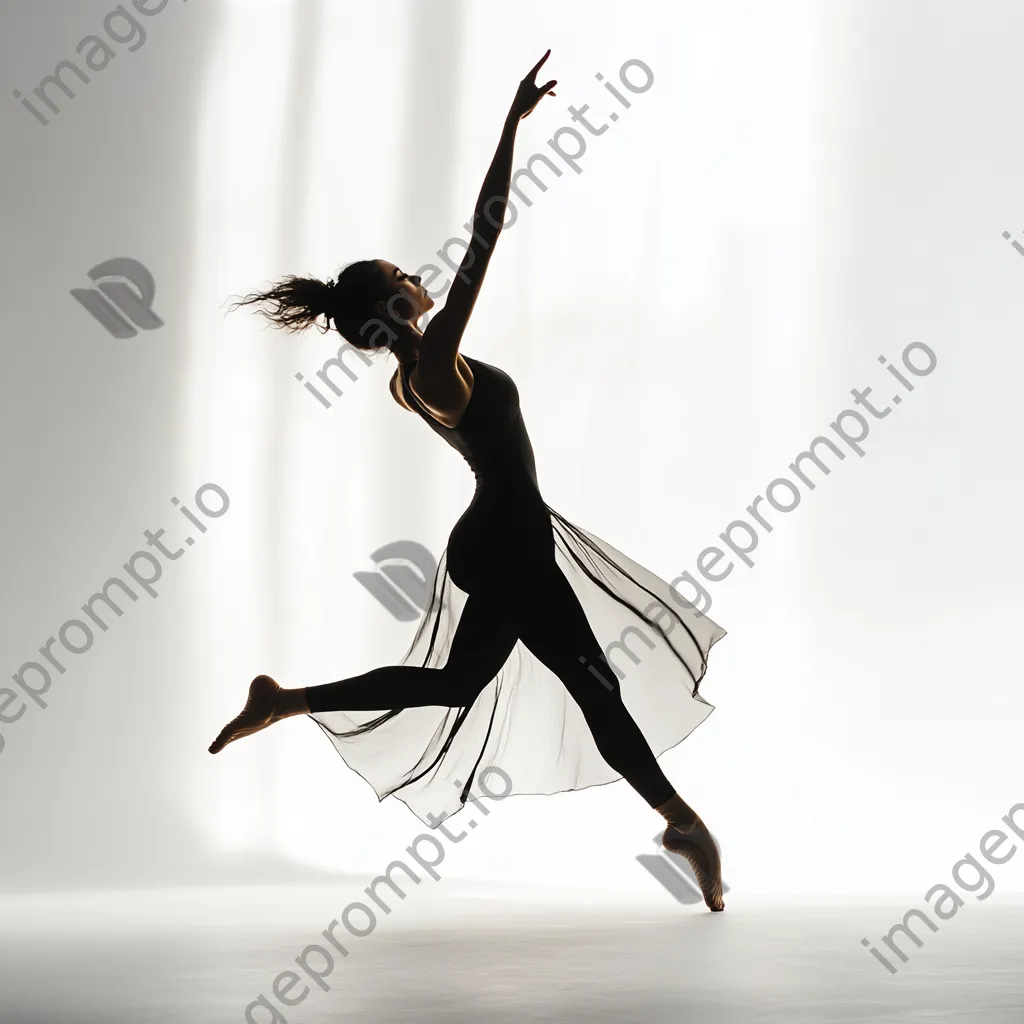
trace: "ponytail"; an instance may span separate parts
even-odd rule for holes
[[[355,347],[367,350],[385,346],[369,344],[359,331],[375,316],[373,311],[376,304],[392,297],[392,287],[383,274],[376,260],[364,260],[347,265],[333,283],[309,277],[288,276],[265,291],[251,293],[232,303],[231,311],[244,306],[269,304],[271,308],[257,310],[275,326],[290,332],[297,332],[314,325],[326,333],[333,324],[346,340]]]
[[[291,275],[265,291],[251,293],[236,301],[231,307],[232,312],[240,307],[270,303],[271,309],[260,309],[257,311],[275,326],[290,332],[297,332],[315,324],[324,332],[329,331],[334,308],[334,284],[317,279]],[[321,317],[326,321],[322,327],[318,322]]]

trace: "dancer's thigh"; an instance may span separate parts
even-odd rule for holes
[[[508,658],[518,639],[518,628],[508,617],[503,607],[479,594],[470,594],[463,608],[445,667],[446,671],[478,681],[482,689],[496,675]]]
[[[538,575],[534,582],[535,600],[524,605],[524,613],[518,627],[519,637],[526,648],[559,677],[570,693],[581,705],[593,699],[607,698],[619,692],[619,684],[591,627],[585,611],[568,579],[557,565],[553,569]]]

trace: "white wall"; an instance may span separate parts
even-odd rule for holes
[[[394,364],[380,360],[326,410],[300,387],[338,346],[332,338],[278,336],[249,313],[226,314],[225,300],[291,271],[330,276],[349,260],[379,256],[416,268],[466,222],[518,80],[548,46],[558,94],[522,125],[516,164],[539,151],[582,103],[596,123],[617,106],[597,81],[635,57],[652,68],[655,83],[531,205],[502,239],[464,349],[507,369],[519,383],[546,496],[554,507],[669,579],[687,569],[797,455],[870,385],[876,406],[907,396],[790,514],[773,512],[752,559],[712,588],[715,616],[731,633],[715,650],[704,690],[717,712],[663,764],[722,840],[731,885],[770,891],[924,890],[1024,795],[1014,773],[1022,701],[1013,658],[1022,591],[1011,523],[1020,499],[1017,388],[1024,260],[1000,234],[1024,240],[1016,51],[1024,16],[1015,4],[894,3],[581,3],[361,5],[340,0],[169,0],[134,54],[126,48],[44,127],[11,98],[3,109],[5,371],[2,375],[4,608],[0,639],[8,679],[162,525],[176,547],[189,527],[170,503],[213,481],[232,502],[181,560],[166,563],[158,601],[143,597],[53,680],[46,702],[0,728],[1,886],[15,888],[221,879],[226,871],[270,878],[322,869],[377,872],[421,830],[401,803],[377,801],[309,722],[298,720],[210,759],[205,748],[260,670],[304,686],[398,660],[411,638],[351,577],[383,542],[410,537],[438,552],[471,493],[470,475],[424,426],[394,407],[384,386]],[[658,821],[624,783],[583,793],[509,801],[448,858],[450,875],[629,888],[651,885],[632,857],[648,850]],[[113,3],[17,0],[1,16],[7,89],[25,93],[103,22]],[[112,339],[68,294],[95,264],[118,255],[139,259],[154,273],[160,330]],[[929,345],[938,364],[909,394],[884,370],[911,342]]]

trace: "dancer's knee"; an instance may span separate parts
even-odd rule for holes
[[[447,706],[458,707],[466,707],[473,703],[490,680],[482,680],[473,673],[461,670],[456,666],[446,666],[438,670],[440,678],[439,689],[445,694]]]
[[[579,702],[595,702],[602,706],[617,702],[622,703],[619,681],[613,669],[599,651],[591,656],[578,655],[574,658],[565,656],[551,659],[549,663]]]

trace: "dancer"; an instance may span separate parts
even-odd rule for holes
[[[720,853],[706,825],[665,777],[655,757],[688,735],[713,709],[697,692],[711,646],[726,632],[682,598],[672,586],[549,508],[541,496],[516,384],[502,370],[460,353],[460,344],[504,221],[517,127],[558,82],[535,83],[550,49],[520,83],[476,204],[471,241],[442,310],[420,331],[416,323],[435,304],[419,278],[382,259],[349,264],[333,284],[292,276],[235,304],[270,304],[264,315],[282,329],[297,330],[325,319],[356,349],[390,349],[400,363],[390,385],[395,402],[420,417],[465,459],[476,476],[475,497],[450,534],[428,607],[404,663],[328,684],[286,690],[267,674],[253,679],[243,711],[221,731],[210,753],[293,715],[313,716],[347,762],[373,785],[380,798],[395,793],[432,826],[439,820],[423,811],[431,799],[457,810],[465,803],[473,779],[492,769],[509,782],[509,792],[554,793],[624,779],[667,821],[662,844],[690,861],[709,909],[723,910]],[[628,654],[634,666],[621,673],[610,661],[612,648]],[[594,629],[617,639],[602,648]],[[638,658],[626,640],[645,646]]]

